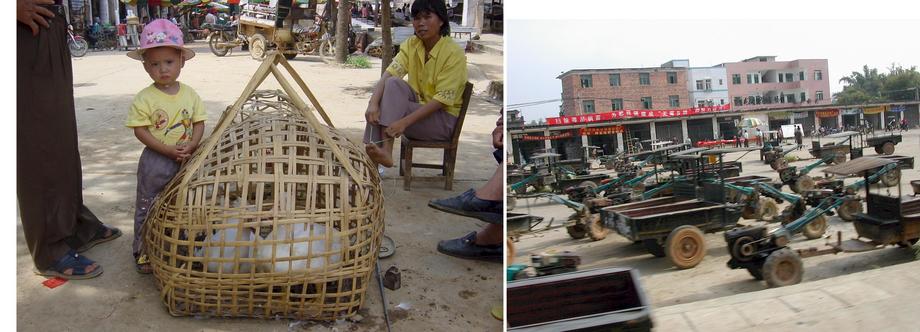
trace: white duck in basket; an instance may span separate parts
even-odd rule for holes
[[[194,253],[195,257],[208,257],[207,271],[211,272],[234,273],[235,264],[233,261],[236,256],[238,250],[240,259],[251,257],[252,245],[244,245],[240,244],[236,245],[229,244],[221,245],[227,242],[253,242],[255,237],[252,227],[239,227],[240,221],[238,218],[228,218],[223,225],[235,225],[235,227],[220,229],[214,231],[206,237],[204,246],[196,249]],[[240,262],[238,273],[250,273],[252,269],[252,263]],[[237,208],[240,206],[240,200],[236,199],[230,202],[232,207]],[[246,209],[250,211],[255,211],[254,206]],[[223,263],[216,261],[219,259],[225,259]]]
[[[269,241],[279,241],[275,243],[262,243],[257,245],[254,255],[259,260],[255,269],[259,272],[301,272],[310,269],[322,269],[325,265],[340,262],[342,258],[342,250],[341,233],[323,223],[305,223],[279,225],[273,228],[270,233],[255,237],[256,242],[262,242],[259,238]],[[293,195],[284,192],[279,198],[279,209],[286,211],[293,211]],[[309,253],[310,259],[305,258]],[[303,257],[299,259],[291,257]],[[274,263],[271,262],[274,256]]]

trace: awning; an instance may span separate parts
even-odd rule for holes
[[[884,105],[886,106],[869,107],[863,108],[863,114],[877,114],[886,111],[888,111],[889,107],[890,106]]]
[[[885,166],[891,163],[898,163],[894,160],[874,157],[863,157],[854,159],[841,164],[828,167],[822,171],[826,173],[845,176],[858,174],[865,171]]]
[[[787,120],[789,117],[789,112],[774,112],[772,113],[768,113],[768,118],[771,120]]]

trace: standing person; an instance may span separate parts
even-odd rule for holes
[[[798,150],[801,150],[803,141],[803,134],[799,126],[795,126],[795,130],[794,134],[797,147]]]
[[[180,29],[164,19],[158,19],[146,26],[141,37],[140,48],[127,54],[130,58],[143,61],[143,67],[154,82],[135,95],[125,125],[132,128],[137,139],[145,145],[138,164],[134,227],[135,233],[132,247],[137,272],[145,274],[152,272],[149,262],[141,252],[143,242],[142,235],[143,225],[153,201],[178,171],[180,164],[195,152],[204,132],[204,121],[206,117],[203,101],[191,87],[177,81],[185,62],[195,56],[195,52],[185,47]]]
[[[758,146],[763,146],[763,142],[764,136],[762,131],[760,128],[756,128],[756,137],[758,141]]]
[[[50,0],[18,0],[16,9],[17,21],[17,81],[16,154],[17,198],[24,236],[36,269],[36,274],[67,279],[86,279],[98,276],[104,271],[101,265],[80,254],[101,243],[113,240],[122,234],[118,229],[107,227],[85,206],[82,195],[82,173],[74,105],[72,63],[66,41],[68,37],[64,8]]]
[[[383,167],[393,167],[392,153],[395,138],[405,135],[412,139],[427,141],[448,141],[458,118],[467,77],[467,67],[465,53],[449,36],[450,28],[447,22],[446,7],[442,0],[416,0],[411,6],[412,22],[415,34],[403,43],[394,59],[376,85],[365,115],[367,122],[364,138],[365,148],[372,161]],[[402,80],[403,76],[408,76],[408,81]]]

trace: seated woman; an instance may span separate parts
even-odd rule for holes
[[[415,34],[402,44],[399,52],[376,85],[365,115],[367,122],[364,138],[367,153],[374,162],[385,167],[392,167],[394,163],[392,155],[394,139],[403,135],[411,139],[427,141],[449,141],[461,108],[463,91],[467,80],[466,58],[463,50],[448,36],[450,31],[444,0],[416,0],[411,7],[412,22]],[[408,82],[401,79],[408,74]]]

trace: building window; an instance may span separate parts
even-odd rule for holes
[[[590,88],[593,86],[592,81],[592,75],[580,75],[581,85],[582,88]]]
[[[787,82],[793,82],[794,77],[793,73],[785,73],[785,77]]]
[[[650,85],[650,82],[649,73],[640,73],[639,76],[639,84],[642,85]]]
[[[669,84],[677,84],[677,73],[675,72],[667,72],[668,85]]]
[[[783,73],[778,73],[777,78],[778,76],[778,82],[782,83],[783,81],[784,83],[784,77]]]
[[[724,85],[723,84],[723,80],[721,79],[719,79],[718,84],[720,86]]]
[[[741,97],[734,97],[734,106],[742,106],[742,102],[743,102]]]
[[[706,79],[704,82],[704,87],[706,91],[711,91],[712,89],[711,79]]]
[[[587,100],[583,101],[583,113],[586,114],[590,114],[595,113],[594,102],[593,100]]]
[[[609,76],[609,80],[610,86],[620,86],[620,74],[610,74]]]
[[[821,70],[815,70],[814,72],[815,80],[823,80],[823,78]]]
[[[800,81],[804,81],[805,79],[805,75],[804,71],[800,71],[799,74],[799,79]]]
[[[823,91],[816,91],[816,100],[819,101],[823,100],[824,98]]]
[[[704,107],[705,107],[706,101],[704,100],[699,100],[697,104],[697,106],[701,108]]]
[[[733,74],[732,77],[732,84],[741,84],[741,78],[740,74]]]
[[[753,75],[751,74],[747,74],[747,84],[753,84]]]
[[[724,104],[724,99],[720,99],[720,105],[724,105],[725,103]]]
[[[696,89],[699,90],[703,90],[704,88],[703,80],[697,80],[696,83]]]
[[[789,94],[785,96],[787,97],[786,98],[787,102],[791,103],[795,103],[795,95],[793,94]]]
[[[651,109],[652,107],[652,98],[650,97],[642,97],[641,100],[643,109]]]
[[[621,99],[612,99],[612,110],[614,111],[623,109],[623,100]]]
[[[806,98],[806,94],[805,92],[801,92],[800,95],[800,101],[802,102],[806,102],[804,101],[808,98]]]
[[[670,95],[669,98],[669,103],[670,107],[679,107],[679,96],[677,95]]]

